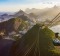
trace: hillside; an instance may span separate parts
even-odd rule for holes
[[[50,55],[51,56],[53,54],[49,53],[49,52],[54,49],[54,44],[53,46],[52,38],[54,38],[55,37],[53,32],[49,29],[47,27],[45,28],[41,28],[39,24],[37,24],[27,32],[21,39],[14,44],[11,50],[11,52],[12,56],[18,56],[16,55],[21,56],[41,56],[39,55],[43,56],[47,56]]]
[[[28,23],[29,25],[32,21],[30,18],[32,17],[28,17],[30,16],[23,11],[21,10],[17,12],[13,15],[3,14],[0,16],[0,19],[3,19],[1,20],[0,21],[0,32],[3,32],[8,34],[10,32],[15,31],[13,32],[17,31],[21,31],[19,30],[23,29],[23,27],[26,28],[28,28]]]
[[[18,26],[19,28],[20,22],[19,20],[21,20],[17,18],[17,20],[14,18],[11,19],[7,21],[1,22],[0,23],[0,32],[4,32],[7,33],[12,31],[17,30]]]

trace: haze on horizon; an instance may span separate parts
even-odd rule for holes
[[[24,10],[27,8],[35,8],[40,9],[48,7],[53,7],[54,5],[58,5],[56,6],[60,5],[60,0],[0,0],[0,12],[15,12],[21,9]]]

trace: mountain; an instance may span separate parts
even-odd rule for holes
[[[33,14],[39,15],[39,13],[42,13],[48,10],[49,10],[49,8],[39,9],[34,8],[30,9],[29,8],[25,10],[25,13],[30,14],[31,13],[35,13]]]
[[[46,27],[44,28],[39,25],[41,24],[37,24],[33,26],[23,37],[14,44],[11,50],[11,54],[13,54],[10,56],[18,56],[16,55],[21,56],[25,56],[23,55],[28,56],[49,56],[47,55],[52,56],[54,56],[52,55],[56,53],[51,54],[53,53],[49,51],[52,51],[54,48],[54,44],[53,46],[52,38],[54,38],[55,37],[54,32],[50,30],[50,29]]]
[[[0,15],[2,15],[7,13],[8,15],[12,15],[16,12],[0,12]]]
[[[25,12],[30,15],[32,12],[35,16],[36,17],[32,16],[35,18],[31,18],[36,20],[37,18],[37,21],[42,21],[45,20],[40,17],[42,16],[43,18],[42,14],[43,14],[49,10],[51,8],[39,9],[31,8],[33,9],[26,9]],[[39,19],[40,20],[38,20],[38,19]]]
[[[14,17],[22,18],[22,20],[29,20],[28,17],[28,15],[23,11],[21,10],[17,12],[14,14]]]
[[[37,19],[37,15],[33,13],[30,13],[28,14],[30,18],[31,16],[31,19]]]
[[[0,16],[0,22],[3,22],[8,20],[14,17],[12,16],[14,15],[10,15],[6,13],[1,15]]]
[[[32,20],[33,17],[32,17],[28,14],[21,10],[17,12],[14,14],[14,17],[22,18],[21,19],[26,21],[33,22],[33,18]]]
[[[10,19],[6,21],[0,22],[0,32],[3,32],[4,34],[8,34],[9,32],[16,31],[20,25],[21,23],[21,22],[19,18],[14,18]]]
[[[45,20],[47,19],[52,20],[59,12],[60,14],[60,7],[56,6],[53,7],[44,12],[39,14],[38,16],[38,20],[40,17],[40,19]]]
[[[9,15],[8,13],[1,14],[0,17],[0,22],[6,21],[12,18],[19,18],[25,21],[32,22],[33,22],[33,18],[35,18],[35,15],[30,16],[32,15],[30,14],[28,14],[23,11],[24,10],[19,10],[19,11],[14,13],[14,14]]]
[[[18,17],[22,15],[28,15],[22,10],[18,10],[20,11],[16,12],[14,16]]]
[[[41,21],[50,20],[51,21],[60,11],[60,6],[56,6],[56,4],[54,7],[50,8],[38,9],[32,8],[34,9],[26,9],[26,11],[25,12],[29,14],[32,13],[33,13],[38,17],[36,19],[41,22]]]
[[[6,21],[12,18],[19,18],[25,21],[31,21],[28,15],[28,13],[27,15],[24,11],[20,10],[17,12],[16,12],[12,15],[13,14],[10,15],[7,13],[0,15],[0,22]]]
[[[29,22],[32,22],[29,17],[28,14],[27,15],[24,11],[20,10],[21,11],[17,12],[13,15],[9,15],[6,13],[1,15],[0,18],[0,30],[1,32],[5,32],[7,34],[13,31],[18,31],[19,30],[20,32],[20,28],[21,30],[24,26],[24,28],[29,27],[27,26],[31,23]],[[21,26],[20,27],[20,25],[21,25]]]
[[[36,13],[40,12],[40,9],[33,8],[31,9],[27,8],[25,11],[27,14],[32,13]]]

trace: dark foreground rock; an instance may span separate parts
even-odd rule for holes
[[[9,56],[11,54],[9,54],[12,44],[13,46],[14,41],[12,40],[5,39],[1,39],[0,42],[0,56]]]

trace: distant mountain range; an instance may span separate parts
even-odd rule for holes
[[[31,21],[32,22],[33,21],[29,15],[22,10],[19,10],[19,11],[12,14],[6,13],[3,14],[2,12],[0,15],[0,22],[8,20],[12,18],[17,18],[17,17],[23,20],[27,21]]]
[[[12,15],[7,14],[7,13],[0,15],[0,32],[3,32],[7,34],[11,32],[16,31],[14,32],[18,31],[18,29],[22,23],[23,25],[21,27],[25,25],[25,20],[26,21],[31,22],[31,21],[28,16],[24,11],[20,10],[19,12],[15,13]],[[27,22],[26,24],[28,24]],[[27,26],[25,26],[25,27],[26,27]]]
[[[29,15],[22,10],[19,11],[14,14],[14,17],[17,17],[22,19],[23,20],[27,21],[31,21]]]
[[[51,8],[39,9],[32,8],[32,9],[27,8],[25,11],[21,10],[17,11],[19,12],[11,13],[4,13],[6,14],[0,13],[3,15],[0,15],[0,22],[2,18],[3,21],[3,19],[7,20],[5,19],[16,18],[17,17],[22,19],[23,20],[31,21],[32,22],[41,21],[52,20],[60,11],[60,7],[55,5],[55,6]]]
[[[12,15],[16,12],[0,12],[0,16],[1,15],[5,14]]]
[[[51,8],[39,9],[32,8],[32,9],[27,8],[25,11],[21,10],[20,10],[17,12],[13,13],[9,12],[5,13],[6,12],[2,13],[4,12],[0,12],[0,22],[1,20],[1,19],[5,19],[8,18],[6,19],[14,18],[18,17],[24,19],[22,20],[34,21],[38,20],[36,21],[44,21],[48,19],[49,20],[53,19],[60,11],[60,7],[55,5],[55,6]]]
[[[34,9],[36,8],[30,9],[25,10],[27,11],[19,10],[19,11],[14,13],[14,14],[5,13],[1,13],[0,16],[0,31],[6,30],[4,31],[8,32],[7,31],[9,32],[14,31],[18,29],[19,26],[20,28],[21,20],[24,22],[27,21],[30,23],[33,22],[31,23],[36,23],[36,20],[38,22],[39,20],[39,22],[48,20],[47,21],[51,20],[50,21],[60,12],[60,7],[56,6],[55,6],[51,8],[39,9]]]
[[[25,13],[26,12],[28,14],[32,13],[36,15],[38,17],[35,19],[39,19],[39,21],[44,21],[48,19],[49,20],[53,19],[60,11],[60,6],[56,6],[55,4],[55,6],[51,8],[39,9],[34,9],[36,8],[30,9],[26,9]]]

